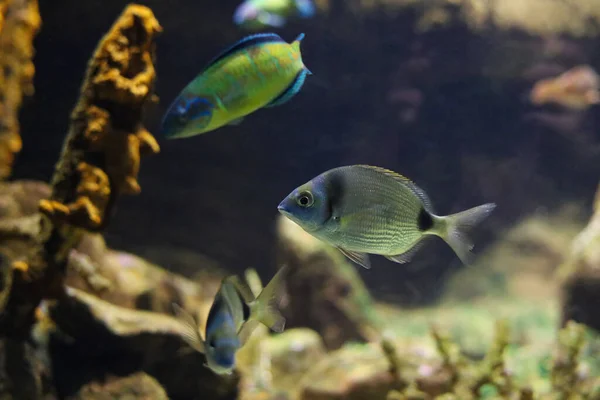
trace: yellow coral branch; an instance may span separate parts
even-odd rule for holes
[[[154,38],[162,29],[149,8],[133,4],[128,6],[100,42],[89,63],[79,100],[71,115],[71,124],[52,181],[52,192],[50,198],[40,202],[39,207],[42,217],[34,251],[26,261],[12,264],[13,279],[0,326],[0,333],[14,341],[14,348],[23,350],[35,319],[35,311],[42,299],[60,299],[64,297],[64,282],[69,252],[77,245],[85,231],[101,231],[108,223],[112,207],[121,193],[138,193],[140,189],[137,180],[141,155],[159,152],[159,146],[142,124],[142,114],[146,104],[157,98],[152,94],[155,80],[154,57],[155,49]],[[37,387],[35,370],[24,375],[6,370],[14,382],[14,398],[24,398],[18,388]],[[15,351],[12,362],[16,365],[25,365],[18,358],[24,356],[25,351]]]
[[[33,53],[33,40],[39,29],[41,23],[37,0],[4,0],[0,5],[0,178],[5,178],[10,174],[15,156],[21,149],[22,143],[19,131],[18,115],[23,95],[33,95],[33,84],[34,66],[32,61]]]

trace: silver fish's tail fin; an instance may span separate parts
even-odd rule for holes
[[[204,353],[205,349],[204,341],[200,335],[196,319],[190,314],[181,307],[175,303],[172,303],[172,307],[176,317],[185,327],[184,332],[182,332],[182,338],[195,350],[199,352]]]
[[[475,247],[467,235],[468,231],[479,223],[489,215],[496,207],[496,203],[487,203],[458,213],[438,218],[444,222],[445,229],[440,229],[439,235],[446,241],[465,265],[470,264],[472,256],[471,250]]]
[[[279,307],[284,281],[288,268],[287,266],[283,266],[274,276],[264,289],[261,292],[255,301],[250,305],[251,311],[250,318],[257,320],[276,332],[283,332],[285,325],[285,319],[281,314]]]

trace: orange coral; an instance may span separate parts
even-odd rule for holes
[[[544,79],[536,83],[531,91],[530,98],[533,104],[539,105],[547,103],[556,103],[572,109],[580,110],[587,109],[589,106],[600,103],[600,79],[597,73],[590,67],[586,65],[582,65],[571,69],[554,78]]]
[[[82,96],[72,115],[70,138],[78,137],[77,141],[67,139],[63,158],[58,166],[53,185],[55,189],[76,185],[65,193],[54,192],[52,200],[41,201],[40,210],[54,221],[58,221],[89,230],[101,230],[106,224],[107,207],[122,193],[135,195],[141,191],[137,179],[142,154],[157,154],[161,150],[155,139],[141,124],[141,113],[144,104],[156,100],[152,93],[155,79],[153,37],[162,30],[150,10],[142,6],[130,5],[112,28],[101,41],[89,64],[85,82],[81,90]],[[94,162],[85,160],[87,154],[93,155]],[[124,107],[129,111],[126,116],[121,112]],[[75,143],[83,143],[83,147],[75,147]]]
[[[0,5],[0,178],[4,178],[10,175],[15,156],[21,150],[22,142],[19,133],[18,113],[21,105],[23,95],[31,95],[33,91],[33,84],[34,66],[32,62],[33,50],[33,39],[39,29],[41,23],[37,0],[5,0]]]

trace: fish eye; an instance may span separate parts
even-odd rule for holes
[[[311,192],[307,191],[300,193],[296,200],[298,205],[302,207],[309,207],[313,205],[314,203],[314,198]]]
[[[211,339],[208,344],[210,348],[214,349],[216,346],[215,340],[213,339]]]

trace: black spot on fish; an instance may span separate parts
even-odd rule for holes
[[[250,315],[250,309],[248,305],[243,301],[241,302],[242,304],[243,320],[246,321],[249,319]]]
[[[433,219],[430,213],[426,211],[426,209],[425,208],[421,208],[420,212],[417,219],[417,225],[419,230],[422,231],[426,231],[430,230],[433,226]]]
[[[334,210],[342,201],[345,191],[345,185],[343,177],[338,171],[334,171],[326,177],[327,181],[326,189],[328,202],[327,205],[327,219],[332,218],[333,216]]]

